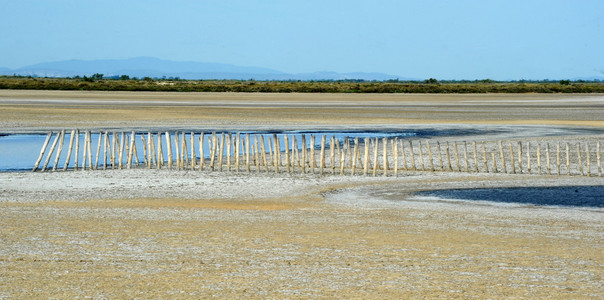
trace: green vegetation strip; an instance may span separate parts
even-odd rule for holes
[[[230,92],[305,93],[604,93],[604,82],[570,81],[566,80],[558,81],[530,81],[496,82],[491,80],[469,81],[438,81],[434,79],[407,82],[395,80],[387,81],[362,81],[356,80],[334,81],[266,81],[244,80],[200,80],[154,79],[150,78],[138,79],[132,79],[124,76],[114,79],[102,78],[102,76],[67,78],[45,78],[10,76],[0,76],[0,89],[57,90],[133,91],[196,92]]]

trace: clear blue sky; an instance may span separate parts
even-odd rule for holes
[[[72,59],[106,59],[148,56],[171,60],[228,63],[237,65],[265,67],[291,73],[322,71],[351,72],[380,72],[414,78],[461,79],[561,79],[582,76],[604,76],[604,0],[507,0],[503,1],[471,0],[362,1],[358,0],[336,1],[323,0],[279,1],[176,0],[172,1],[83,0],[0,0],[0,67],[15,68],[36,63]]]

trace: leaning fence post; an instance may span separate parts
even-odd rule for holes
[[[434,165],[433,158],[431,150],[431,147],[429,141],[426,141],[429,157],[431,169],[432,172],[436,171],[435,170]],[[466,160],[466,164],[467,166],[467,162]]]
[[[37,170],[40,163],[43,158],[45,151],[50,140],[52,135],[52,132],[51,132],[49,133],[48,133],[44,143],[41,150],[38,158],[32,170],[32,172],[35,172]],[[72,132],[72,141],[73,139],[73,130]],[[71,145],[70,148],[71,150]]]
[[[582,163],[580,149],[581,151],[580,147],[580,143],[577,144],[577,149],[578,163],[579,167],[580,175],[583,175],[583,168]]]
[[[421,163],[422,171],[425,171],[425,167],[423,153],[421,139],[419,142],[419,154]]]

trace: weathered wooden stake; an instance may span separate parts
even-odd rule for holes
[[[68,147],[68,151],[67,155],[63,169],[63,171],[66,171],[68,167],[70,161],[73,148],[73,144],[75,136],[75,130],[72,130],[70,134],[70,142]],[[105,142],[107,142],[107,137],[105,134]]]
[[[122,169],[123,165],[123,153],[125,141],[125,134],[122,132],[120,135],[119,151],[118,155],[119,159],[118,166],[119,169]],[[89,138],[88,141],[90,140]],[[88,136],[88,133],[87,134]]]
[[[348,144],[348,138],[345,138],[344,143],[341,148],[340,157],[340,175],[344,175],[344,171],[345,165],[346,154],[345,152],[347,148],[346,144]]]
[[[79,130],[76,130],[75,145],[74,164],[74,171],[77,171],[79,158],[78,159],[79,153],[79,143],[80,137]],[[115,135],[114,138],[113,142],[115,143]],[[112,156],[114,155],[112,150]],[[113,161],[112,163],[112,169],[113,167]]]
[[[190,162],[191,170],[195,170],[196,164],[195,144],[195,134],[192,130],[190,133]],[[159,146],[161,142],[161,138],[159,144],[158,142],[158,146]],[[158,159],[158,163],[160,163],[159,161]]]
[[[88,141],[88,135],[86,130],[84,133],[84,140],[82,156],[82,170],[86,170],[87,147]]]
[[[578,143],[577,146],[578,166],[579,164],[580,175],[584,175],[583,170],[581,155],[580,143]]]
[[[557,158],[556,162],[558,163],[556,163],[557,169],[557,175],[561,175],[560,168],[560,142],[558,142],[557,145]]]
[[[566,164],[567,174],[569,177],[571,173],[570,170],[570,152],[569,143],[566,143]]]
[[[130,136],[129,143],[130,145],[128,149],[127,164],[127,169],[131,169],[132,165],[133,147],[135,141],[134,137],[136,132],[132,131]]]
[[[303,173],[306,173],[307,159],[307,152],[306,135],[304,134],[301,136],[302,140],[302,169]]]
[[[154,134],[152,133],[150,133],[149,138],[151,148],[150,153],[150,160],[156,164],[156,165],[160,163],[156,160],[156,153],[157,153],[155,145]],[[183,141],[184,139],[184,133],[183,135]],[[153,166],[153,164],[150,165]],[[121,153],[121,150],[120,151]]]
[[[541,145],[542,144],[538,143],[537,152],[537,160],[538,174],[540,175],[542,174],[541,161]]]
[[[550,158],[550,153],[549,148],[550,150],[549,143],[548,141],[546,144],[546,157],[547,163],[546,161],[547,174],[550,175],[551,175]]]
[[[182,145],[182,149],[181,154],[183,157],[182,156],[183,169],[186,169],[190,162],[189,161],[188,144],[186,138],[186,133],[184,130],[182,133],[182,137],[181,141]],[[155,152],[155,149],[153,149],[153,152]]]
[[[174,143],[175,147],[174,148],[176,164],[176,168],[179,169],[180,169],[180,154],[179,145],[180,143],[179,136],[178,132],[175,132],[174,135]],[[143,141],[143,146],[144,144],[144,139]]]
[[[458,151],[457,143],[455,140],[454,145],[454,150],[456,165],[459,173],[460,171],[461,173],[461,168],[459,160]]]
[[[598,176],[602,176],[601,158],[600,141],[598,141],[597,144],[597,160],[598,172]]]
[[[371,174],[375,177],[377,175],[378,163],[379,140],[376,136],[375,141],[374,155],[373,170],[373,174]]]
[[[410,156],[412,168],[413,171],[415,171],[417,170],[415,162],[414,154],[414,150],[413,145],[411,140],[409,140]]]
[[[505,158],[503,150],[502,142],[500,139],[499,144],[500,155],[502,167],[503,173],[507,173],[507,169],[505,161]]]
[[[464,154],[465,168],[465,172],[468,173],[469,173],[468,155],[467,144],[467,143],[468,142],[464,141]]]
[[[310,169],[312,174],[316,173],[315,172],[315,136],[311,134],[309,152],[310,150]]]
[[[260,135],[260,143],[262,159],[264,167],[266,172],[270,172],[269,171],[268,165],[266,157],[265,143],[263,135]]]
[[[95,164],[95,169],[98,169],[98,163],[101,150],[102,133],[100,131],[98,135],[98,140],[96,153]]]
[[[52,135],[52,132],[51,132],[49,133],[48,133],[44,143],[41,150],[38,158],[32,170],[32,172],[35,172],[38,168],[39,165],[43,158],[45,151],[50,140]],[[73,136],[74,134],[72,130],[71,136],[71,140],[73,143]],[[71,149],[72,145],[71,142],[69,148],[69,153],[71,153]],[[64,171],[66,168],[65,166]]]
[[[522,142],[519,141],[517,146],[518,148],[518,159],[519,173],[521,174],[523,173],[522,160]]]
[[[423,149],[422,149],[423,147],[420,139],[419,144],[419,156],[421,164],[421,170],[424,171],[425,171],[425,166],[424,162]]]
[[[431,148],[429,141],[426,141],[429,157],[431,169],[432,172],[436,171],[435,170]]]
[[[408,170],[407,165],[406,157],[405,152],[404,141],[402,140],[400,140],[401,153],[402,159],[403,168],[404,170]]]
[[[205,156],[203,144],[204,142],[204,132],[202,132],[200,134],[199,141],[199,145],[200,161],[199,171],[203,170],[205,163]]]
[[[259,147],[258,134],[254,135],[254,142],[256,154],[256,172],[260,172],[260,151]]]
[[[439,163],[441,170],[445,170],[444,165],[441,150],[441,148],[440,141],[437,141],[437,154],[439,158]]]
[[[513,149],[512,143],[510,140],[509,145],[510,157],[512,173],[515,174],[516,174],[516,169],[515,165]]]
[[[250,137],[249,133],[247,134],[246,135],[245,143],[246,161],[246,171],[249,172],[250,172]]]
[[[396,138],[390,142],[392,142],[394,161],[394,176],[397,177],[398,175],[398,137],[394,137]]]
[[[274,169],[275,173],[279,173],[279,166],[280,164],[278,160],[279,160],[279,154],[278,156],[279,146],[279,140],[276,134],[273,134],[273,143],[274,157],[273,155],[274,162],[273,160],[274,165]]]
[[[157,168],[160,169],[164,164],[164,159],[162,141],[162,134],[163,133],[159,132],[157,134],[158,143],[157,141]],[[194,142],[193,140],[192,143]]]
[[[323,175],[323,170],[325,166],[325,147],[326,137],[324,133],[321,138],[321,146],[320,157],[320,165],[319,167],[320,171],[320,175]]]
[[[477,152],[477,148],[476,143],[477,142],[473,141],[473,149],[474,167],[474,172],[477,173],[479,172],[478,167]]]
[[[41,170],[43,172],[46,170],[51,158],[51,157],[58,142],[60,137],[60,132],[57,132],[53,141],[50,151],[47,155],[45,162]]]
[[[87,146],[88,150],[87,150],[88,152],[89,170],[93,170],[92,156],[91,147],[91,142],[92,138],[91,133],[89,130],[87,133],[88,137],[88,141]]]
[[[531,163],[530,146],[530,142],[531,141],[527,142],[527,173],[530,174],[531,174]]]
[[[492,159],[493,161],[493,165],[494,173],[497,173],[497,166],[495,157],[495,153],[491,153]]]
[[[388,141],[386,137],[385,136],[382,140],[383,148],[383,167],[384,165],[383,171],[383,175],[386,176],[389,168],[388,161],[387,147]]]
[[[58,163],[60,158],[60,154],[61,154],[64,142],[65,130],[61,130],[60,134],[59,147],[56,154],[55,159],[53,166],[52,171],[56,171]]]
[[[483,158],[484,168],[486,173],[489,173],[487,158],[485,144],[485,142],[483,142],[482,145]]]
[[[168,131],[166,131],[165,134],[166,143],[167,151],[168,168],[172,168],[173,164],[173,158],[171,140],[170,135]],[[201,141],[202,138],[200,138],[200,147],[202,142]]]
[[[330,140],[330,160],[332,172],[332,174],[335,174],[335,165],[336,167],[335,158],[335,150],[336,146],[335,145],[336,141],[335,136],[332,136]]]
[[[589,143],[590,142],[586,141],[585,150],[586,148],[586,166],[587,176],[591,176],[591,165],[590,156],[589,147]]]
[[[109,135],[107,131],[106,133],[105,131],[103,141],[104,139],[104,155],[103,166],[103,170],[105,170],[107,169],[108,161],[108,155],[110,161],[110,155],[111,157],[110,150],[111,152],[110,146]]]

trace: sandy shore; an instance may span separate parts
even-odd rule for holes
[[[0,298],[195,298],[205,297],[240,298],[438,298],[604,298],[604,210],[592,208],[542,207],[414,198],[414,190],[483,187],[604,185],[603,177],[457,173],[443,172],[403,172],[399,177],[323,176],[307,174],[239,173],[136,169],[126,170],[30,173],[0,173],[0,291]],[[600,95],[340,95],[109,93],[0,91],[0,122],[4,132],[31,132],[62,128],[229,128],[233,129],[342,128],[408,128],[414,126],[435,126],[439,128],[482,128],[489,132],[471,138],[489,141],[501,138],[602,139],[604,122],[604,98]],[[375,195],[388,193],[400,195],[395,202]]]

